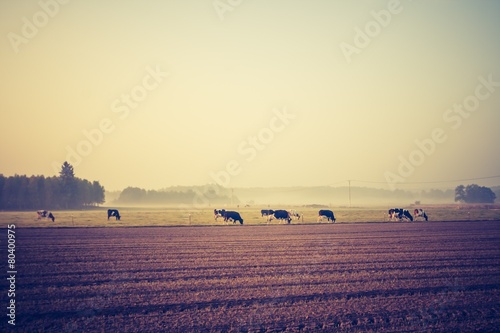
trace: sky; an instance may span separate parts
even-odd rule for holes
[[[395,189],[457,184],[451,180],[488,185],[500,185],[500,156],[496,145],[500,143],[500,1],[408,1],[250,0],[156,1],[0,0],[0,174],[57,175],[64,160],[72,163],[77,177],[98,181],[108,190],[120,190],[130,185],[153,190],[178,185],[200,185],[215,183],[227,187],[251,187],[345,185],[349,179],[356,185]]]

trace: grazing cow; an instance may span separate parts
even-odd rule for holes
[[[38,220],[42,220],[40,219],[43,218],[51,219],[53,223],[55,221],[55,217],[52,213],[45,210],[38,210],[37,212]]]
[[[269,218],[268,222],[269,221],[273,219],[273,217],[278,220],[283,221],[284,224],[285,220],[289,225],[292,219],[288,211],[284,210],[275,210],[273,215],[270,215]]]
[[[327,221],[332,221],[332,223],[335,223],[336,220],[334,215],[333,211],[329,210],[319,210],[318,215],[318,223],[324,217],[328,218],[327,219]]]
[[[121,217],[118,210],[114,209],[108,209],[107,213],[108,215],[108,222],[110,217],[114,216],[116,220],[120,220]]]
[[[215,221],[217,221],[219,217],[223,217],[224,219],[225,213],[225,209],[220,210],[214,209],[214,217]]]
[[[392,220],[396,217],[401,221],[404,219],[402,218],[409,220],[409,221],[413,221],[413,217],[410,212],[406,209],[397,208],[393,208],[388,210],[389,219]]]
[[[234,225],[235,222],[238,221],[241,223],[239,224],[243,224],[243,220],[239,213],[235,211],[225,211],[224,218],[224,222],[227,222],[228,220],[232,220]]]
[[[265,209],[261,210],[261,213],[262,217],[266,216],[270,216],[274,214],[274,210],[263,210]]]
[[[428,221],[428,217],[426,213],[423,209],[415,209],[414,212],[414,217],[416,221],[417,219],[417,218],[421,217],[425,219],[425,221]]]
[[[396,214],[396,209],[392,208],[388,210],[388,218],[390,221],[394,219]],[[398,209],[397,209],[398,211],[400,210]]]
[[[300,219],[302,215],[299,212],[295,210],[291,210],[290,213],[290,215],[293,219],[294,217],[298,219],[296,220],[300,220]]]

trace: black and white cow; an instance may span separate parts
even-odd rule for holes
[[[121,217],[118,210],[114,209],[108,209],[107,213],[108,219],[109,222],[109,218],[114,216],[116,220],[120,220],[121,218]]]
[[[38,210],[37,212],[37,216],[38,220],[41,220],[42,218],[51,219],[53,223],[55,221],[55,217],[51,212],[44,210]]]
[[[295,210],[292,210],[289,212],[291,217],[293,218],[297,218],[297,220],[301,220],[300,219],[302,216],[299,212]]]
[[[224,222],[229,222],[227,221],[232,220],[234,225],[234,222],[235,224],[237,220],[238,222],[239,220],[240,224],[243,224],[243,220],[239,213],[235,211],[225,211],[224,216]]]
[[[332,223],[335,223],[336,220],[334,215],[333,211],[329,210],[319,210],[318,215],[318,223],[324,217],[328,218],[327,219],[327,221],[332,221]]]
[[[214,218],[216,222],[220,216],[221,217],[224,218],[225,214],[225,209],[221,209],[221,210],[214,209]]]
[[[286,221],[289,225],[292,219],[289,212],[285,210],[275,210],[273,214],[269,216],[269,220],[267,221],[271,221],[273,218],[284,222]]]
[[[389,219],[392,220],[397,217],[398,220],[401,221],[404,219],[411,221],[413,221],[413,217],[409,211],[410,210],[399,208],[393,208],[388,210]]]
[[[261,213],[262,217],[266,217],[274,214],[274,210],[267,210],[263,209],[262,211],[261,209]]]
[[[426,220],[424,221],[428,221],[428,217],[426,213],[423,209],[415,209],[414,212],[414,219],[417,220],[417,218],[421,217],[422,218]]]

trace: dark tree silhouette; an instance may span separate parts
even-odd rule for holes
[[[496,196],[494,192],[490,188],[477,185],[478,184],[472,184],[465,187],[462,185],[457,186],[455,190],[455,201],[469,203],[494,203]]]
[[[61,180],[65,181],[72,180],[75,178],[73,166],[66,161],[65,161],[61,167],[61,171],[59,173]]]
[[[185,188],[180,190],[173,189],[156,191],[157,190],[147,190],[136,187],[126,187],[120,194],[116,201],[117,203],[134,204],[192,204],[194,203],[198,192],[214,204],[223,204],[231,202],[231,196],[227,189],[219,188],[214,189],[210,187],[207,189],[204,187]],[[233,197],[233,202],[238,203],[240,202],[238,198]]]
[[[61,182],[61,195],[62,205],[65,209],[72,208],[76,208],[78,205],[78,201],[77,194],[82,190],[81,186],[79,190],[79,185],[75,177],[73,167],[72,165],[65,161],[62,165],[59,178]]]
[[[465,187],[466,186],[460,185],[456,187],[455,192],[455,202],[466,202],[466,198]]]

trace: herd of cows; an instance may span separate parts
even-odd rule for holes
[[[406,220],[412,221],[415,219],[421,218],[425,220],[426,221],[428,221],[428,217],[426,213],[423,209],[414,209],[413,216],[412,215],[409,210],[405,209],[397,208],[391,208],[393,209],[389,209],[388,213],[389,217],[390,220],[394,220],[396,218],[400,220],[401,221],[405,219]]]
[[[428,216],[423,209],[414,209],[413,216],[408,209],[396,208],[392,208],[388,210],[389,220],[409,221],[413,221],[421,218],[428,222]],[[271,220],[275,219],[281,222],[290,224],[294,217],[298,220],[303,219],[303,215],[294,210],[289,211],[285,210],[279,210],[263,209],[261,212],[261,216],[266,218],[268,224]],[[225,224],[230,222],[243,224],[243,219],[239,212],[222,209],[214,209],[214,218],[216,222],[219,218],[223,218]],[[336,219],[332,210],[319,210],[317,222],[319,222],[326,218],[328,222],[336,223]],[[38,220],[43,218],[50,219],[54,222],[55,220],[53,213],[46,210],[38,210],[37,213]],[[109,222],[110,217],[115,217],[115,220],[121,220],[121,215],[117,209],[107,209],[107,218]]]
[[[428,222],[428,217],[426,213],[423,209],[414,209],[413,217],[409,210],[400,208],[392,208],[388,210],[389,220],[409,221],[413,221],[421,218]],[[297,218],[298,221],[302,218],[302,214],[294,210],[290,211],[284,210],[267,210],[263,209],[261,212],[261,216],[266,218],[268,223],[274,219],[281,221],[281,222],[290,224],[293,218]],[[239,222],[243,225],[243,220],[238,212],[234,211],[227,211],[223,209],[214,209],[214,219],[217,221],[219,217],[223,218],[225,223],[232,221],[234,223]],[[329,222],[335,223],[336,219],[332,210],[319,210],[317,222],[322,221],[324,217]]]

